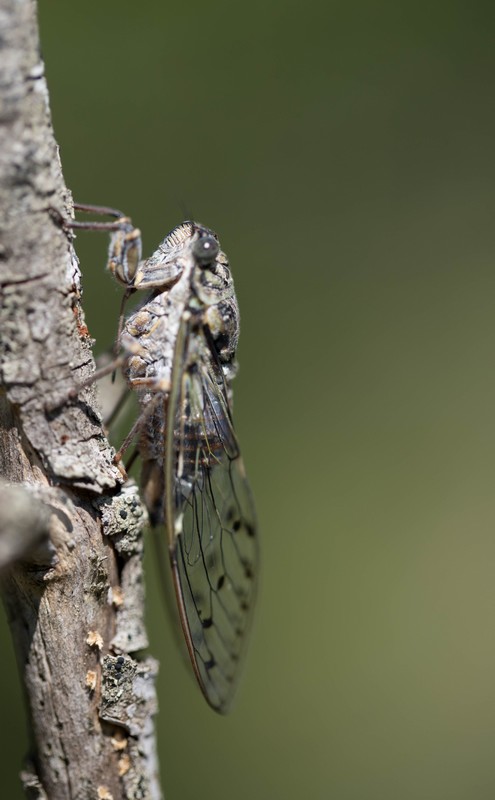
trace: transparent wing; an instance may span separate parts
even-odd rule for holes
[[[258,549],[254,508],[231,419],[223,376],[214,348],[204,332],[185,329],[175,360],[168,419],[174,421],[173,431],[169,427],[165,457],[166,520],[175,587],[183,629],[196,676],[207,701],[215,710],[224,713],[228,710],[236,690],[253,613],[258,571]]]

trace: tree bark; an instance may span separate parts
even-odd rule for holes
[[[2,0],[0,7],[0,371],[0,474],[6,482],[0,485],[0,553],[1,585],[27,701],[31,748],[29,762],[22,775],[27,797],[53,800],[73,798],[160,798],[152,716],[156,709],[154,685],[156,662],[135,655],[148,645],[143,622],[142,546],[140,533],[146,517],[133,484],[123,485],[122,475],[112,462],[113,452],[103,433],[94,387],[84,389],[73,403],[60,403],[70,390],[94,371],[90,340],[80,305],[80,272],[70,237],[57,220],[72,215],[72,199],[65,185],[51,124],[46,83],[40,55],[35,0]]]

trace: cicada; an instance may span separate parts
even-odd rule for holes
[[[227,713],[236,691],[251,624],[256,595],[259,560],[255,510],[232,420],[232,381],[236,373],[236,350],[239,333],[239,310],[227,258],[214,231],[196,222],[185,221],[168,233],[150,258],[142,260],[140,231],[133,226],[131,220],[113,209],[78,205],[79,210],[112,215],[117,220],[109,223],[74,223],[73,227],[94,227],[111,231],[108,264],[111,273],[126,289],[126,296],[139,289],[146,292],[144,299],[119,328],[118,342],[127,384],[137,394],[142,414],[133,429],[142,463],[142,491],[152,525],[164,527],[181,625],[196,678],[209,705],[218,712]]]

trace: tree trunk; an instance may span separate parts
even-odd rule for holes
[[[160,798],[152,716],[156,709],[154,682],[157,666],[152,659],[138,660],[131,655],[148,646],[143,620],[142,547],[140,533],[145,517],[135,486],[126,483],[112,461],[113,452],[104,435],[93,386],[83,390],[72,404],[61,402],[69,390],[92,374],[94,367],[90,340],[80,305],[80,273],[70,236],[58,220],[72,215],[72,199],[64,183],[50,119],[47,90],[39,48],[35,1],[31,0],[2,0],[0,7],[0,52],[2,71],[0,86],[0,443],[0,550],[1,586],[26,695],[31,743],[30,760],[22,775],[27,797],[55,800],[73,798]]]

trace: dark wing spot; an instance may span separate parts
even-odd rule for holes
[[[205,561],[206,565],[209,570],[212,571],[215,566],[216,562],[216,554],[213,552],[211,552],[206,556]]]

